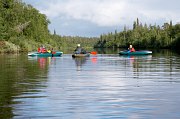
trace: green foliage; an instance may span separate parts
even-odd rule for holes
[[[164,23],[164,25],[162,27],[154,25],[154,26],[151,25],[147,26],[147,24],[142,25],[142,23],[140,23],[138,18],[137,17],[137,21],[134,21],[132,30],[127,30],[125,26],[124,29],[124,31],[117,33],[117,31],[114,33],[110,33],[101,35],[99,40],[94,47],[126,47],[130,44],[132,44],[137,48],[176,48],[180,46],[179,41],[180,28],[180,24],[172,25],[172,21],[169,22],[171,23]]]
[[[54,50],[61,50],[65,48],[70,49],[74,49],[77,44],[81,44],[85,49],[93,47],[91,46],[98,47],[126,47],[130,44],[133,44],[137,48],[173,48],[177,49],[180,45],[180,24],[173,25],[171,20],[170,23],[166,23],[162,26],[152,25],[150,23],[149,27],[146,23],[143,26],[139,19],[133,22],[133,29],[128,30],[125,25],[123,32],[117,32],[117,30],[113,33],[103,34],[98,38],[74,37],[66,36],[62,36],[56,35],[56,31],[54,29],[54,35],[50,34],[49,29],[48,31],[48,26],[50,22],[44,14],[42,14],[36,9],[31,6],[21,2],[21,0],[0,0],[0,42],[6,45],[1,47],[0,52],[22,52],[35,51],[39,46],[43,45],[49,49],[54,48]]]
[[[64,49],[65,48],[72,49],[76,48],[77,44],[81,44],[81,46],[83,46],[85,48],[89,48],[94,46],[95,44],[99,39],[97,38],[91,38],[83,37],[75,36],[77,37],[66,36],[60,37],[62,36],[55,35],[51,35],[51,39],[53,39],[53,42],[57,44],[58,44],[59,47],[56,48],[60,49]]]
[[[172,48],[177,49],[180,51],[179,46],[180,48],[180,24],[177,24],[173,27],[172,28],[171,34],[172,40],[172,45],[171,43]]]
[[[42,14],[40,14],[38,10],[29,5],[27,5],[23,3],[19,0],[1,0],[0,5],[0,40],[3,41],[7,41],[10,45],[11,43],[21,48],[20,49],[19,51],[26,51],[34,49],[35,48],[30,47],[33,46],[35,43],[36,42],[40,42],[38,43],[42,44],[47,40],[45,39],[49,39],[50,35],[48,29],[49,20],[47,20],[46,16]]]
[[[85,47],[93,47],[97,40],[97,38],[72,37],[63,37],[56,35],[56,33],[54,30],[54,35],[51,35],[48,29],[48,25],[50,22],[44,14],[42,14],[36,9],[31,6],[21,2],[21,0],[0,0],[0,41],[6,41],[6,47],[1,47],[1,52],[12,52],[13,48],[15,51],[13,52],[21,52],[36,51],[39,46],[43,45],[48,48],[54,48],[55,50],[59,50],[65,47],[76,47],[76,44],[81,44]],[[18,49],[14,48],[15,45]]]
[[[19,52],[20,48],[16,45],[12,43],[5,41],[0,41],[0,53],[3,53],[1,52],[6,53],[15,53]]]

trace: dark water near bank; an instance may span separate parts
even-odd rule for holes
[[[27,119],[31,118],[42,119],[121,119],[180,119],[180,56],[177,54],[170,51],[154,52],[153,55],[143,56],[133,56],[129,57],[125,56],[120,56],[112,51],[105,51],[112,54],[99,54],[96,56],[92,56],[82,59],[73,59],[70,54],[65,54],[61,57],[45,58],[27,57],[27,55],[0,55],[0,119],[12,118],[17,119]]]

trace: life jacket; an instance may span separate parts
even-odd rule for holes
[[[44,47],[42,50],[42,53],[46,53],[47,51]]]
[[[51,50],[47,50],[48,53],[51,53]]]
[[[41,49],[39,47],[38,50],[39,54],[41,51]]]
[[[135,49],[133,48],[132,47],[130,51],[132,52],[135,52]]]

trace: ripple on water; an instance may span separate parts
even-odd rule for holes
[[[1,83],[0,84],[3,84],[0,89],[1,108],[10,107],[4,111],[2,116],[8,115],[12,115],[13,118],[43,118],[84,119],[94,119],[133,118],[137,119],[156,118],[180,118],[179,110],[180,98],[180,78],[180,63],[179,56],[163,57],[164,56],[157,57],[153,56],[135,57],[129,57],[114,55],[103,55],[93,56],[83,59],[74,59],[69,55],[64,55],[63,57],[48,59],[24,59],[23,63],[17,68],[15,59],[13,57],[13,64],[11,61],[11,69],[6,70],[6,72],[0,72],[7,75],[1,75]],[[11,73],[12,76],[8,78],[7,74]],[[9,67],[6,62],[4,67]],[[16,72],[19,74],[15,76]],[[15,71],[19,69],[19,72]]]

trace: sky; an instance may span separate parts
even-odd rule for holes
[[[31,5],[47,16],[51,23],[49,26],[49,30],[53,33],[55,29],[57,35],[58,34],[64,36],[77,36],[94,37],[98,37],[102,34],[105,34],[109,32],[113,32],[116,30],[119,32],[123,30],[124,26],[131,29],[134,21],[138,18],[141,23],[145,25],[145,23],[154,25],[154,24],[162,26],[166,22],[170,22],[171,19],[174,25],[180,22],[180,0],[21,0],[24,2]]]

